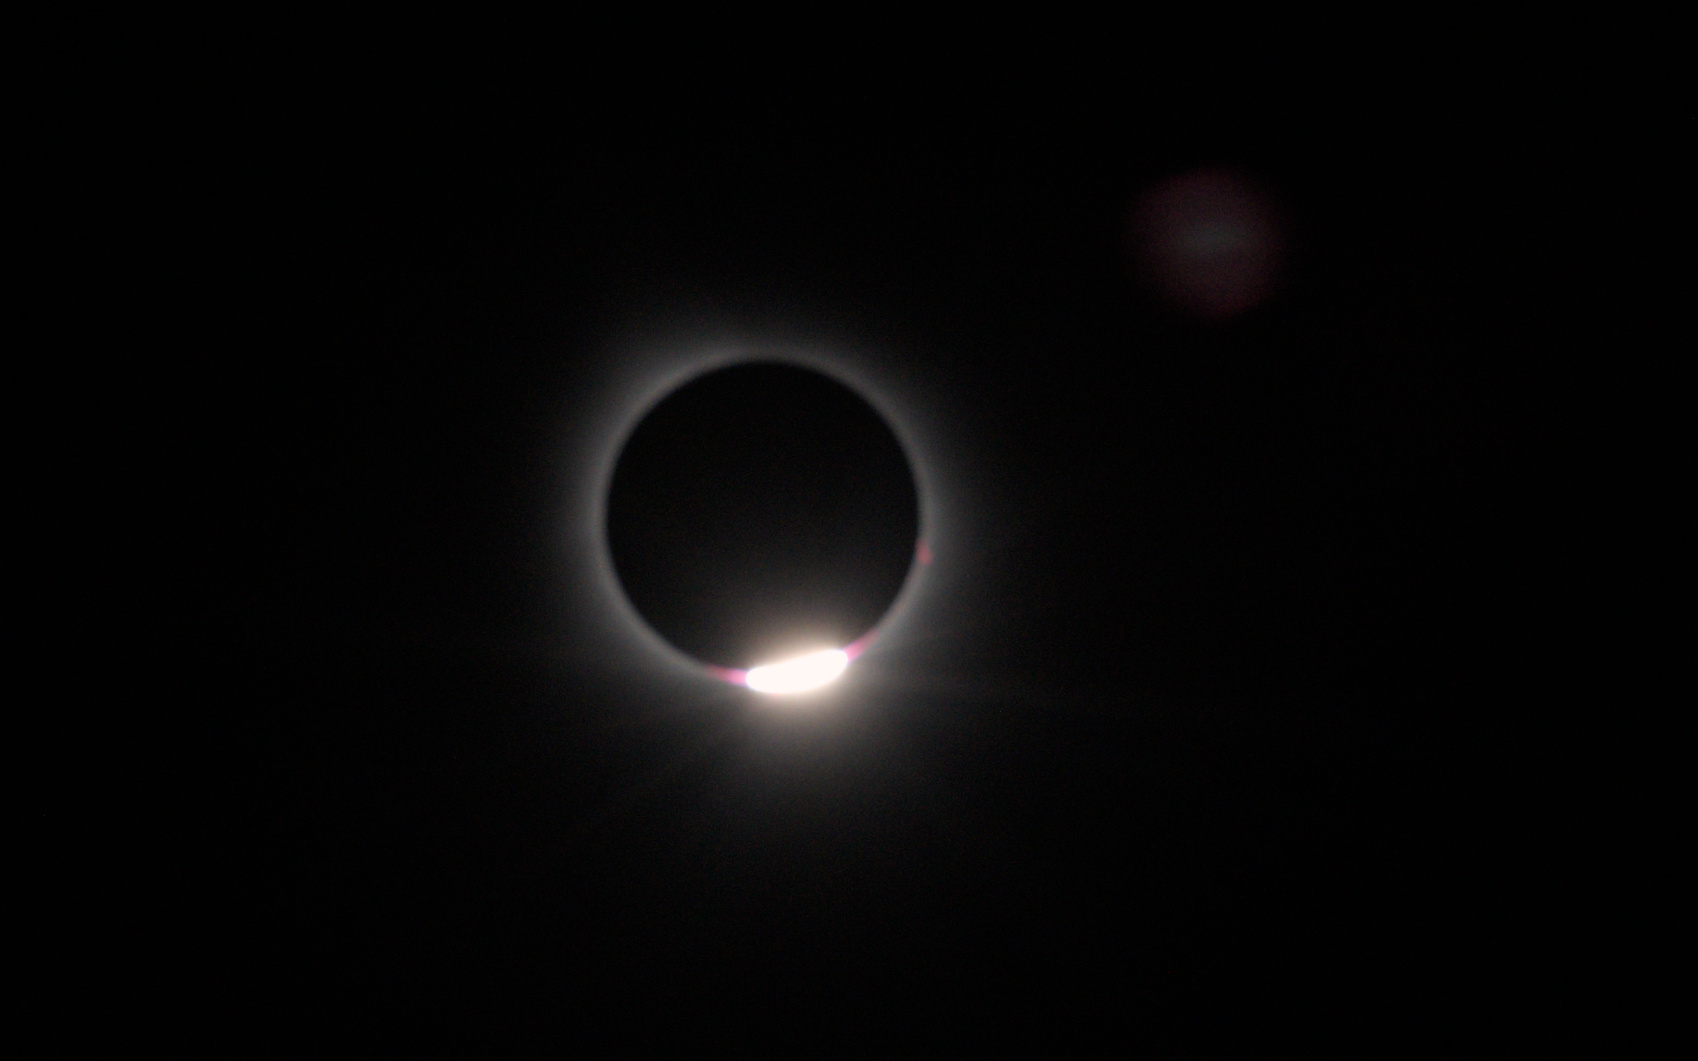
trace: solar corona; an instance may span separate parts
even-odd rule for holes
[[[604,637],[630,629],[617,658],[651,658],[660,673],[692,671],[714,683],[745,689],[763,702],[813,702],[811,694],[840,682],[858,658],[911,619],[915,586],[938,544],[935,491],[917,450],[912,401],[891,400],[849,359],[770,346],[681,356],[634,395],[626,382],[626,410],[603,456],[596,495],[587,511],[596,544],[589,573],[620,621],[602,627]]]

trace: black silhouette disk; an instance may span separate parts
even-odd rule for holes
[[[845,646],[871,629],[894,601],[913,561],[918,530],[918,497],[910,465],[891,428],[860,395],[821,373],[787,364],[749,362],[701,375],[665,398],[642,420],[626,443],[614,470],[607,507],[608,544],[619,581],[638,613],[666,640],[700,662],[743,669],[813,649]]]

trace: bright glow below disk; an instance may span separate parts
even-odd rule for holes
[[[843,650],[832,649],[818,652],[775,664],[755,667],[747,671],[744,681],[748,688],[761,692],[781,694],[806,691],[825,685],[841,675],[849,663],[849,655]]]

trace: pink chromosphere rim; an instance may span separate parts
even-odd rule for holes
[[[748,686],[749,669],[730,668],[713,665],[704,665],[704,669],[711,676],[730,685]],[[879,632],[876,627],[841,649],[848,662],[853,662],[875,643],[878,637]],[[930,563],[931,554],[923,539],[918,543],[917,554],[921,565]]]

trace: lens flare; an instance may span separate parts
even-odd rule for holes
[[[777,694],[801,692],[817,688],[831,682],[843,673],[851,659],[844,650],[832,649],[813,653],[790,660],[749,669],[744,676],[744,685],[758,692]]]
[[[1227,170],[1200,170],[1174,177],[1146,194],[1132,216],[1132,233],[1143,271],[1159,291],[1179,308],[1201,317],[1222,319],[1238,315],[1269,299],[1280,277],[1285,239],[1277,205],[1246,177]]]

